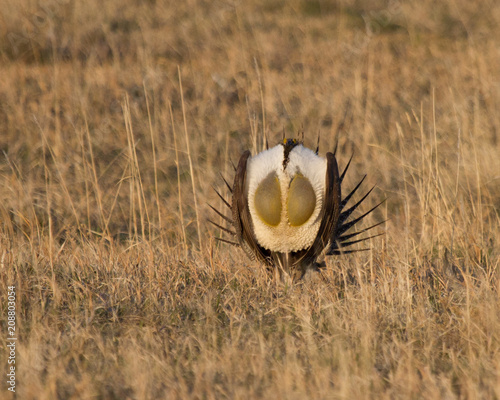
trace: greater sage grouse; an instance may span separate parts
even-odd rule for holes
[[[231,204],[216,190],[219,196],[232,213],[231,219],[218,210],[210,206],[218,215],[231,225],[232,230],[209,220],[214,225],[231,235],[235,240],[217,239],[241,247],[250,259],[259,261],[271,270],[277,268],[281,274],[286,273],[296,280],[301,279],[308,269],[318,270],[326,264],[317,262],[318,256],[343,254],[361,250],[343,250],[348,246],[370,239],[378,235],[355,240],[351,239],[379,225],[385,221],[353,233],[345,233],[352,227],[379,206],[381,202],[359,217],[349,220],[351,215],[373,190],[369,190],[360,200],[349,208],[345,209],[346,205],[365,179],[366,175],[346,197],[342,199],[341,190],[342,183],[351,160],[340,175],[334,153],[328,152],[325,158],[318,156],[318,150],[314,151],[303,146],[303,142],[296,139],[284,139],[281,143],[254,156],[248,150],[243,153],[236,168],[236,173],[232,187],[224,180],[232,196]]]

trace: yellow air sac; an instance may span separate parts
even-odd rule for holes
[[[297,174],[293,179],[290,185],[289,189],[287,205],[288,213],[288,219],[291,226],[300,226],[307,222],[313,213],[316,205],[316,196],[313,187],[307,178],[301,175]]]
[[[282,206],[281,203],[281,195],[280,186],[277,175],[273,173],[267,176],[258,186],[255,193],[254,202],[256,213],[262,221],[268,225],[272,226],[276,226],[280,223]]]

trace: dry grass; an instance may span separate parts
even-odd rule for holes
[[[500,179],[500,7],[494,2],[473,3],[463,0],[411,2],[315,1],[190,2],[169,6],[157,1],[40,1],[19,0],[5,3],[0,10],[0,271],[1,295],[0,371],[6,371],[6,286],[16,284],[18,301],[17,395],[22,399],[117,398],[280,398],[500,398]],[[372,251],[328,260],[324,280],[288,287],[274,280],[237,250],[213,244],[206,203],[219,204],[210,184],[219,185],[218,171],[231,177],[230,159],[236,162],[244,148],[261,147],[265,131],[274,143],[283,128],[289,133],[304,129],[308,146],[314,146],[317,133],[321,131],[321,154],[339,142],[339,162],[343,166],[355,151],[347,188],[368,171],[368,184],[377,184],[371,202],[387,197],[384,208],[372,220],[388,217],[385,236],[371,243]]]

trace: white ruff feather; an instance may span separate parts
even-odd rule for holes
[[[247,165],[247,183],[245,189],[256,238],[260,245],[269,250],[283,253],[302,250],[311,246],[318,232],[321,221],[319,217],[323,202],[324,196],[327,163],[326,159],[317,155],[311,150],[299,145],[293,148],[289,155],[289,162],[283,171],[284,145],[278,145],[268,150],[264,151],[249,159]],[[316,198],[315,209],[307,222],[300,226],[291,226],[288,221],[287,208],[288,189],[291,181],[298,172],[308,178],[315,192]],[[266,224],[259,218],[255,209],[254,201],[256,189],[261,181],[272,172],[276,173],[280,183],[282,207],[280,223],[274,227]]]

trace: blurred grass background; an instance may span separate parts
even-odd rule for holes
[[[500,179],[500,7],[496,2],[434,1],[293,1],[204,2],[117,1],[21,0],[4,4],[0,10],[0,280],[3,288],[16,284],[18,299],[18,395],[23,398],[353,398],[500,398],[499,241]],[[211,214],[206,202],[222,207],[211,186],[222,187],[219,172],[232,180],[232,166],[245,149],[261,150],[265,134],[274,144],[284,129],[289,137],[304,129],[308,147],[314,147],[319,132],[321,155],[339,143],[338,158],[341,168],[355,153],[346,184],[346,191],[368,172],[367,185],[377,185],[370,201],[388,200],[372,221],[388,218],[385,237],[371,242],[372,251],[328,260],[323,282],[287,287],[267,276],[260,266],[249,262],[240,251],[214,244],[215,233],[205,221]],[[0,338],[0,365],[6,366],[6,333]],[[0,315],[6,315],[6,291],[1,291]]]

